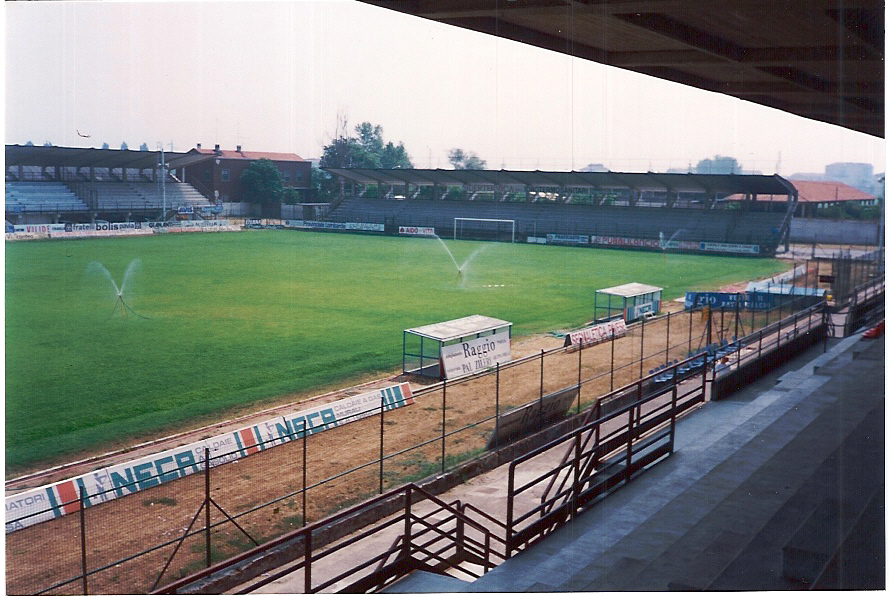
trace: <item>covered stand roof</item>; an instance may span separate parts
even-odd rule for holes
[[[472,315],[466,317],[445,322],[437,323],[405,330],[405,332],[443,342],[458,339],[507,327],[513,325],[510,322],[482,315]]]
[[[407,169],[341,168],[321,168],[330,173],[361,184],[381,183],[391,185],[409,184],[419,186],[440,185],[488,184],[502,186],[631,188],[639,190],[682,192],[734,193],[772,195],[793,195],[794,185],[778,175],[696,174],[664,173],[642,173],[554,171]]]
[[[877,0],[691,0],[599,0],[593,1],[543,0],[363,0],[368,3],[420,17],[734,97],[880,137],[884,137],[884,3]]]
[[[629,283],[596,291],[605,294],[628,298],[662,291],[664,288],[657,287],[635,282]]]
[[[22,165],[27,166],[52,167],[89,167],[146,169],[157,167],[161,161],[161,151],[146,151],[26,145],[6,145],[5,150],[6,167]],[[175,169],[196,161],[206,160],[209,156],[178,152],[164,152],[164,158],[168,168]]]

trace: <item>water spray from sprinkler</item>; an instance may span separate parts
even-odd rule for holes
[[[119,287],[108,270],[104,265],[96,261],[91,262],[88,266],[87,271],[95,270],[101,273],[110,283],[116,295],[116,300],[110,316],[114,316],[115,311],[120,310],[122,318],[128,318],[128,312],[142,319],[147,319],[147,317],[141,315],[133,310],[131,306],[124,300],[124,293],[126,288],[136,270],[142,265],[140,259],[135,259],[128,265],[123,278],[122,283]]]

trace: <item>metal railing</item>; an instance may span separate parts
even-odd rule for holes
[[[265,574],[260,580],[239,586],[235,593],[246,594],[284,578],[289,578],[289,590],[304,593],[315,593],[332,590],[353,593],[376,591],[417,569],[424,569],[435,572],[445,569],[457,570],[471,577],[478,577],[493,567],[492,534],[485,525],[469,517],[465,512],[470,509],[458,501],[447,503],[414,484],[409,484],[339,513],[327,519],[283,536],[274,541],[169,584],[154,593],[175,593],[184,587],[249,560],[275,547],[287,545],[297,556],[296,561]],[[341,520],[348,519],[388,502],[400,505],[400,512],[334,543],[326,544],[328,528]],[[382,551],[375,544],[389,538],[392,545]],[[481,565],[481,573],[466,565],[467,561]],[[476,534],[471,536],[466,529],[471,528]]]
[[[797,310],[791,300],[774,311],[746,313],[715,311],[706,319],[699,310],[681,312],[631,325],[627,334],[596,345],[563,347],[527,356],[489,372],[429,386],[415,392],[415,405],[405,410],[379,411],[374,416],[250,455],[239,464],[211,465],[213,498],[247,531],[242,533],[227,519],[210,520],[212,545],[200,531],[189,531],[188,544],[179,549],[175,575],[187,575],[209,564],[252,547],[246,533],[264,545],[296,527],[318,522],[353,502],[451,469],[479,455],[507,444],[497,432],[502,414],[569,388],[576,388],[572,415],[596,403],[600,409],[589,421],[594,422],[630,401],[650,395],[644,381],[662,379],[673,370],[679,373],[706,347],[769,325],[784,331],[788,323],[775,324],[779,317]],[[95,591],[146,592],[205,498],[206,490],[200,474],[181,477],[166,483],[155,474],[140,480],[151,489],[104,502],[90,494],[81,528],[75,515],[64,515],[7,534],[7,590],[20,593],[71,592],[85,574],[80,561],[89,563],[90,588]],[[758,344],[766,352],[771,336],[743,340],[743,349]],[[58,504],[58,508],[75,513],[79,506],[77,497]],[[274,475],[251,478],[253,467],[279,470]],[[134,528],[129,532],[110,536],[102,531],[111,527]],[[625,394],[628,383],[643,390],[640,396]],[[6,523],[26,522],[7,514]],[[331,458],[333,448],[349,456]],[[164,477],[181,475],[165,468]],[[633,432],[645,428],[634,422]],[[646,376],[645,369],[661,368]],[[663,414],[654,411],[648,420]],[[539,428],[548,423],[542,417]]]

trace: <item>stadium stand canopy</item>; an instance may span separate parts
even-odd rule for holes
[[[57,167],[69,167],[78,168],[97,167],[114,169],[123,168],[141,170],[159,167],[161,159],[161,151],[144,151],[27,145],[5,145],[5,156],[7,172],[19,166],[34,166],[46,168]],[[173,169],[185,166],[194,161],[206,159],[206,156],[197,156],[179,152],[164,152],[164,158],[168,168]]]
[[[473,0],[362,0],[373,5],[687,85],[724,94],[883,138],[884,132],[884,3],[874,0],[839,2],[832,0],[684,0],[668,2],[661,0],[576,2],[567,0],[508,0],[504,2]]]
[[[635,173],[610,172],[483,170],[409,169],[321,168],[330,173],[360,184],[371,184],[429,186],[440,186],[485,184],[504,187],[510,186],[576,188],[628,188],[641,191],[650,190],[654,191],[757,195],[793,195],[795,190],[792,184],[780,176],[721,174]]]

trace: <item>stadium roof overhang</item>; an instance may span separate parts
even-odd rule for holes
[[[707,90],[732,96],[808,118],[837,125],[883,138],[884,132],[884,3],[876,0],[504,0],[362,0],[370,4]]]
[[[144,151],[25,145],[6,145],[5,152],[6,167],[23,166],[56,167],[85,167],[146,169],[157,167],[161,161],[161,151]],[[192,162],[206,160],[213,156],[185,153],[165,152],[164,157],[168,168],[179,168]]]
[[[777,175],[696,174],[670,173],[573,172],[547,171],[410,169],[335,168],[321,168],[327,172],[351,181],[363,184],[379,183],[389,185],[442,186],[488,184],[501,187],[518,186],[545,188],[629,188],[634,190],[676,193],[685,192],[722,194],[771,195],[792,195],[796,191],[791,183]]]

